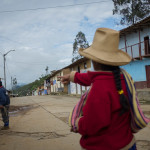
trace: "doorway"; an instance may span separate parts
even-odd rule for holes
[[[146,68],[146,72],[147,84],[147,88],[150,88],[150,65],[147,65]]]
[[[147,37],[144,37],[144,43],[145,55],[146,55],[150,54],[150,47],[149,40],[149,36],[145,36]]]

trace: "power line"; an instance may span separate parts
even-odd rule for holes
[[[0,11],[0,13],[5,13],[18,12],[31,11],[41,10],[48,9],[60,8],[67,7],[79,6],[83,5],[96,4],[105,2],[109,2],[111,0],[106,0],[104,1],[91,2],[87,3],[74,4],[66,5],[54,6],[50,7],[36,8],[27,9],[13,10]]]
[[[18,44],[26,46],[25,45],[25,44],[21,42],[19,42],[15,40],[13,40],[5,36],[1,36],[0,34],[0,38],[6,39],[7,40]],[[35,47],[27,46],[30,47],[33,49],[37,49],[36,50],[39,48]]]
[[[0,37],[9,41],[22,45],[23,43],[13,40],[5,36],[0,35]]]

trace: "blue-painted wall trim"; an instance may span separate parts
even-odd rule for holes
[[[146,81],[146,70],[145,66],[148,65],[150,65],[150,58],[146,58],[144,59],[143,57],[143,60],[139,60],[133,61],[129,64],[121,67],[126,70],[132,77],[135,82],[144,81]]]

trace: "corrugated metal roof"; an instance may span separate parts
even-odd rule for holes
[[[64,69],[69,68],[74,66],[87,60],[88,60],[88,59],[84,57],[80,59],[69,65],[63,68]]]
[[[58,73],[64,69],[69,68],[74,66],[87,60],[88,60],[88,59],[84,57],[85,58],[82,58],[67,66],[61,69],[56,71],[49,76],[46,80],[47,80],[54,76]]]
[[[137,23],[127,27],[128,28],[125,28],[121,30],[120,31],[120,35],[125,35],[127,33],[134,32],[135,30],[135,32],[140,29],[141,29],[146,26],[150,26],[150,16],[149,16],[144,19],[138,22]]]

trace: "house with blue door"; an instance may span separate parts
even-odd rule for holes
[[[124,69],[130,73],[133,78],[133,79],[135,82],[136,88],[140,89],[145,88],[150,88],[150,16],[146,18],[135,24],[121,30],[120,33],[120,39],[119,48],[126,52],[132,57],[132,61],[130,64],[123,66]]]

